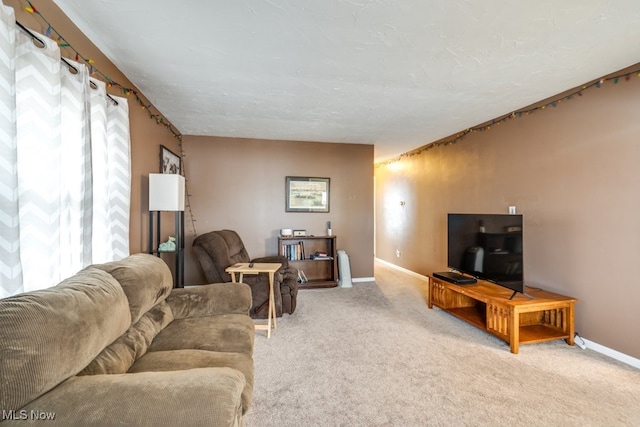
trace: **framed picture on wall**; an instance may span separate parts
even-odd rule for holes
[[[181,157],[171,151],[166,147],[164,145],[160,145],[160,169],[161,173],[170,174],[181,174]]]
[[[324,213],[329,212],[330,190],[330,178],[298,177],[287,176],[285,185],[286,197],[286,201],[285,212],[320,212]]]

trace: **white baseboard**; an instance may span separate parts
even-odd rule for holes
[[[586,348],[597,352],[629,365],[638,369],[640,369],[640,359],[638,359],[602,345],[581,337],[580,337],[584,342]],[[408,274],[412,276],[426,281],[427,277],[425,276],[406,269],[384,260],[375,257],[375,261]]]
[[[375,281],[375,277],[365,277],[361,278],[352,278],[352,282],[373,282]]]
[[[390,267],[408,274],[419,279],[426,281],[428,280],[427,276],[423,275],[401,267],[387,261],[383,260],[379,258],[374,258],[375,261],[383,264]]]
[[[629,365],[635,368],[640,369],[640,359],[638,359],[615,350],[599,344],[584,338],[582,338],[585,344],[587,349],[590,349],[624,363]]]

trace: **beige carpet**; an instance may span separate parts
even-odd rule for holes
[[[300,290],[296,312],[278,319],[278,328],[268,341],[261,330],[256,336],[255,357],[256,379],[253,406],[244,418],[248,427],[288,426],[585,426],[640,426],[640,371],[593,351],[568,346],[563,340],[522,346],[518,355],[511,354],[506,343],[436,308],[429,310],[426,305],[426,282],[378,263],[376,267],[376,283],[355,283],[353,288]]]

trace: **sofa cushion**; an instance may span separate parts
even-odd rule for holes
[[[122,288],[112,276],[96,268],[89,267],[52,288],[20,294],[0,300],[0,410],[16,410],[80,371],[108,345],[121,335],[129,328],[131,320],[128,302]]]
[[[241,372],[227,367],[183,370],[167,372],[145,372],[132,374],[73,376],[54,389],[24,407],[26,413],[55,413],[55,421],[13,419],[4,421],[1,425],[20,425],[101,426],[196,426],[223,427],[242,425],[242,391],[245,385],[245,379]]]
[[[79,375],[112,374],[121,374],[126,372],[133,364],[136,360],[145,354],[150,344],[157,334],[173,320],[172,312],[166,301],[163,301],[144,314],[140,320],[134,324],[121,336],[114,342],[104,349]]]
[[[176,319],[158,334],[149,348],[149,352],[156,351],[186,349],[196,349],[226,352],[234,352],[252,354],[255,335],[255,327],[253,321],[245,314],[227,314],[217,316]]]
[[[173,281],[170,269],[164,261],[158,257],[148,254],[138,253],[127,257],[122,260],[93,266],[109,273],[120,283],[129,301],[132,323],[137,322],[149,309],[165,299],[173,288]]]
[[[241,353],[218,352],[192,349],[186,349],[184,350],[158,351],[149,352],[136,361],[129,371],[130,373],[149,372],[184,370],[197,368],[214,367],[227,367],[235,369],[241,372],[244,376],[246,380],[246,384],[242,392],[243,414],[249,409],[252,401],[254,378],[254,366],[251,354]]]

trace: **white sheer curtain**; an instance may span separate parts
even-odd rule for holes
[[[15,58],[17,161],[19,222],[20,226],[20,253],[25,291],[45,287],[54,278],[60,278],[60,255],[61,173],[60,96],[61,84],[60,79],[61,63],[57,46],[53,41],[41,48],[35,45],[32,37],[21,31],[17,31]]]
[[[0,297],[13,294],[22,290],[22,269],[20,261],[19,247],[20,231],[19,227],[18,202],[16,122],[15,117],[15,41],[16,35],[14,10],[1,4],[0,11],[0,210],[0,228]]]
[[[104,83],[90,79],[86,66],[67,60],[63,64],[57,43],[40,34],[32,32],[44,45],[35,42],[33,37],[16,27],[12,8],[1,5],[0,10],[0,209],[0,298],[26,291],[50,287],[89,264],[120,259],[129,254],[130,161],[128,107],[126,98],[107,98]]]
[[[123,258],[129,254],[129,238],[128,234],[130,203],[130,150],[128,108],[127,99],[116,97],[106,98],[106,83],[90,78],[91,88],[90,102],[91,108],[91,126],[93,181],[94,194],[93,199],[94,224],[93,231],[93,262],[103,262]]]
[[[112,239],[110,234],[108,221],[110,209],[109,205],[108,184],[109,175],[107,141],[106,131],[107,127],[105,88],[99,81],[91,79],[90,102],[91,124],[92,158],[93,198],[93,211],[94,219],[92,251],[95,262],[108,262],[112,257]]]
[[[61,135],[62,169],[61,204],[62,208],[60,226],[61,248],[71,248],[60,253],[61,277],[67,277],[75,273],[79,266],[86,266],[92,262],[92,200],[91,154],[89,90],[89,79],[87,67],[73,61],[67,60],[68,67],[63,64],[61,72]]]
[[[130,205],[131,194],[130,133],[128,104],[126,98],[111,96],[113,102],[107,103],[107,140],[109,175],[108,185],[109,203],[110,209],[109,220],[112,250],[114,259],[121,259],[129,255],[130,251],[129,244]]]

